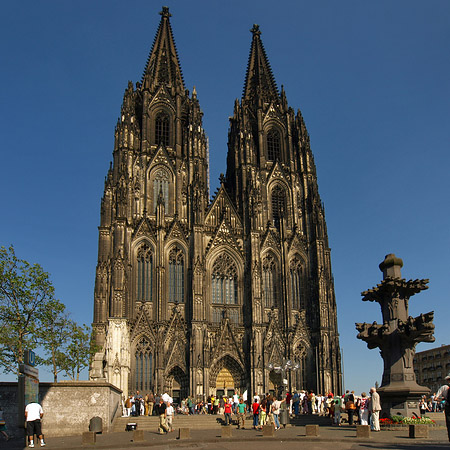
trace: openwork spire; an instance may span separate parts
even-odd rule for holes
[[[279,99],[278,91],[274,77],[263,45],[260,37],[261,33],[259,26],[255,24],[251,30],[253,35],[246,75],[243,96],[243,100],[254,101],[260,99],[266,102],[275,101]]]
[[[184,85],[183,78],[171,27],[169,18],[171,17],[168,7],[163,7],[160,13],[161,17],[161,21],[152,47],[143,76],[143,83],[144,87],[154,86],[156,84],[164,84],[168,86],[178,88],[184,92]]]

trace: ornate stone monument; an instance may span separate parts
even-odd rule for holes
[[[380,352],[384,362],[384,369],[382,383],[379,389],[382,405],[381,417],[385,417],[400,414],[404,416],[420,415],[419,402],[421,396],[429,393],[429,389],[417,384],[413,366],[413,361],[416,344],[420,342],[434,342],[434,327],[433,320],[434,312],[423,314],[415,318],[408,315],[408,305],[410,297],[419,292],[428,288],[428,279],[407,281],[401,277],[402,260],[393,254],[389,254],[379,266],[383,274],[383,281],[372,289],[362,292],[363,301],[377,301],[380,305],[382,310],[383,324],[356,323],[356,327],[359,332],[357,337],[366,342],[369,349],[380,348]]]

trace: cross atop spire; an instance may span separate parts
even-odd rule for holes
[[[275,101],[279,100],[278,90],[276,84],[261,38],[261,32],[258,24],[254,24],[251,30],[253,36],[248,63],[243,94],[243,99],[253,102],[256,102],[261,99],[265,102]]]
[[[169,18],[172,16],[169,11],[168,7],[164,6],[159,14],[161,15],[161,21],[144,71],[142,83],[144,88],[150,88],[156,85],[164,84],[169,87],[174,87],[179,91],[184,92],[184,85],[183,78],[171,27]]]

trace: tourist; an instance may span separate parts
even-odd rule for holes
[[[370,417],[371,425],[371,431],[380,431],[379,416],[381,409],[380,397],[376,390],[375,386],[370,389],[371,397],[369,403],[369,410],[371,414],[371,419]]]
[[[266,398],[266,424],[267,422],[270,424],[274,424],[274,422],[272,410],[273,397],[270,395],[269,394]]]
[[[41,420],[44,414],[42,408],[40,404],[36,402],[32,402],[27,405],[25,409],[25,415],[27,434],[29,441],[29,447],[34,449],[34,437],[35,433],[40,440],[40,446],[42,447],[46,445],[44,441],[44,437],[42,433]]]
[[[299,413],[299,404],[300,398],[298,393],[296,392],[295,391],[293,398],[293,412],[294,416],[297,416]]]
[[[233,397],[233,412],[236,414],[237,407],[239,403],[239,394],[238,396],[237,391],[235,391]]]
[[[140,390],[136,391],[135,400],[135,412],[136,416],[142,415],[141,411],[141,407],[142,397],[139,391]]]
[[[338,395],[333,400],[334,420],[334,425],[337,426],[341,426],[341,413],[343,401],[342,397]]]
[[[286,401],[286,399],[280,400],[276,398],[274,398],[271,409],[272,409],[274,425],[276,431],[280,429],[280,425],[279,418],[281,404]]]
[[[169,402],[167,403],[166,412],[166,422],[169,432],[172,432],[173,430],[173,423],[174,409],[171,402]]]
[[[450,387],[449,389],[450,381],[450,372],[445,378],[445,385],[441,386],[436,394],[436,400],[439,401],[445,402],[444,410],[447,429],[449,441],[450,441]]]
[[[126,416],[130,418],[132,406],[132,397],[130,394],[125,402]]]
[[[267,404],[267,400],[268,399],[264,398],[261,403],[260,405],[259,422],[259,426],[261,430],[262,428],[262,427],[266,425],[266,420],[267,416],[266,409]]]
[[[245,429],[245,419],[246,405],[241,397],[236,408],[236,412],[238,416],[238,424],[237,428],[239,429],[240,428]],[[241,424],[242,422],[242,426],[241,428]]]
[[[167,414],[166,409],[167,409],[166,405],[163,401],[162,397],[160,397],[159,402],[155,407],[156,413],[159,417],[159,427],[158,429],[160,434],[168,433],[169,430],[166,424],[166,420]]]
[[[349,426],[353,426],[353,416],[356,409],[354,391],[352,391],[346,396],[345,405],[345,406],[348,418],[348,422]]]
[[[359,414],[359,421],[361,425],[368,425],[369,415],[369,410],[368,408],[369,404],[369,400],[365,392],[361,392],[361,398],[359,398],[357,402],[357,406]]]
[[[224,412],[225,426],[231,425],[231,419],[232,407],[230,402],[225,397],[224,408]]]
[[[148,399],[148,416],[152,416],[153,414],[153,410],[155,402],[155,399],[153,393],[154,392],[150,392]]]
[[[5,437],[8,442],[11,438],[7,433],[6,421],[5,421],[2,408],[0,405],[0,431]]]
[[[259,419],[259,415],[260,405],[256,396],[252,404],[253,422],[253,429],[255,429],[258,427]]]

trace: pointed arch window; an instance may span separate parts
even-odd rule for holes
[[[155,141],[156,145],[162,145],[166,147],[169,146],[169,116],[162,112],[157,114],[155,121]]]
[[[153,370],[152,351],[150,341],[146,337],[142,337],[139,341],[136,346],[135,359],[135,389],[142,391],[148,391],[153,389]]]
[[[145,244],[140,247],[137,253],[137,281],[136,300],[143,302],[152,301],[153,268],[153,255],[150,248]]]
[[[212,303],[217,304],[238,304],[237,268],[236,265],[230,256],[226,254],[221,254],[216,259],[213,266],[211,283],[212,291]]]
[[[280,229],[280,222],[282,218],[286,211],[286,197],[285,190],[281,186],[277,185],[272,189],[271,197],[272,211],[272,216],[273,222],[276,228]]]
[[[184,284],[185,286],[184,277],[184,269],[185,265],[184,261],[184,252],[178,247],[176,246],[170,250],[169,255],[169,302],[184,303]]]
[[[166,213],[168,213],[169,199],[169,182],[170,178],[168,172],[163,169],[159,169],[156,173],[154,178],[153,185],[153,194],[154,206],[155,212],[158,203],[158,199],[160,194],[161,193],[164,200],[164,204]]]
[[[270,254],[264,258],[263,263],[263,289],[264,307],[269,308],[278,306],[277,298],[278,294],[278,285],[277,266],[275,258],[273,254]]]
[[[296,256],[290,263],[290,285],[292,304],[293,309],[297,309],[298,310],[303,309],[304,306],[302,302],[301,282],[302,272],[302,268],[300,259]]]
[[[267,154],[268,160],[272,161],[281,160],[281,143],[280,132],[275,129],[270,129],[267,134]]]

